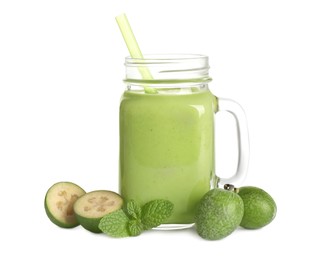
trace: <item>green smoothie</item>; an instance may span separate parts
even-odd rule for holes
[[[166,223],[179,224],[193,223],[194,212],[198,202],[206,192],[210,189],[214,174],[214,103],[215,98],[207,88],[202,90],[197,88],[195,92],[179,93],[169,93],[147,94],[137,91],[126,91],[122,98],[120,109],[120,193],[126,200],[133,199],[142,204],[154,199],[167,199],[174,203],[174,210],[173,214]]]

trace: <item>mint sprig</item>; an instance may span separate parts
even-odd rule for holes
[[[153,200],[147,203],[141,207],[138,203],[133,200],[128,201],[123,209],[118,210],[107,215],[102,218],[99,224],[99,228],[103,231],[102,232],[112,237],[116,237],[117,238],[121,237],[136,236],[140,235],[143,230],[147,230],[151,229],[160,225],[168,219],[171,215],[173,210],[173,204],[167,200],[160,199],[158,200]]]

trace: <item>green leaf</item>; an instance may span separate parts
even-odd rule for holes
[[[173,208],[173,204],[169,201],[160,199],[161,200],[154,200],[147,203],[143,206],[142,211],[142,219],[141,219],[143,226],[144,230],[147,230],[158,226],[168,219],[167,218],[171,216]]]
[[[136,236],[140,235],[143,230],[143,226],[141,222],[141,220],[129,220],[128,225],[128,229],[130,236]]]
[[[140,205],[133,200],[131,200],[127,202],[126,207],[127,212],[128,216],[132,219],[140,219],[141,217],[141,209]]]
[[[130,235],[127,228],[129,220],[127,216],[123,210],[121,209],[106,215],[102,218],[99,224],[99,228],[103,231],[102,232],[112,237],[116,237],[118,238],[123,237],[127,237]]]

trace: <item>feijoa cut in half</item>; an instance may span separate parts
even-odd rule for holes
[[[256,229],[261,228],[267,225],[272,222],[276,215],[277,209],[276,204],[272,197],[265,191],[259,188],[251,186],[240,187],[238,195],[242,198],[244,205],[244,215],[242,220],[240,224],[243,228],[250,229]]]
[[[75,215],[80,224],[86,229],[92,232],[97,233],[102,233],[98,226],[100,221],[104,216],[121,208],[123,204],[123,200],[121,196],[114,192],[106,190],[97,190],[95,191],[89,192],[84,195],[77,200],[74,205],[74,209]]]
[[[74,203],[78,198],[86,193],[81,187],[71,182],[58,182],[51,186],[48,190],[45,196],[44,203],[44,207],[47,215],[52,222],[57,225],[64,228],[71,228],[75,227],[79,225],[74,213],[73,208]]]

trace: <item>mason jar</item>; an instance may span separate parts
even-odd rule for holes
[[[159,228],[171,229],[184,228],[193,226],[196,206],[205,193],[221,184],[239,182],[245,177],[247,171],[249,151],[247,125],[245,113],[239,104],[229,99],[218,98],[211,93],[208,85],[211,80],[209,73],[209,61],[207,56],[189,54],[175,55],[165,54],[163,55],[145,55],[145,59],[138,59],[129,57],[125,58],[126,76],[124,80],[126,88],[121,99],[120,110],[120,132],[119,191],[125,200],[133,199],[141,205],[156,199],[165,199],[171,201],[174,206],[172,215]],[[215,171],[215,157],[214,124],[215,116],[220,111],[227,111],[235,117],[238,142],[238,160],[237,169],[234,175],[227,179],[218,177]]]

